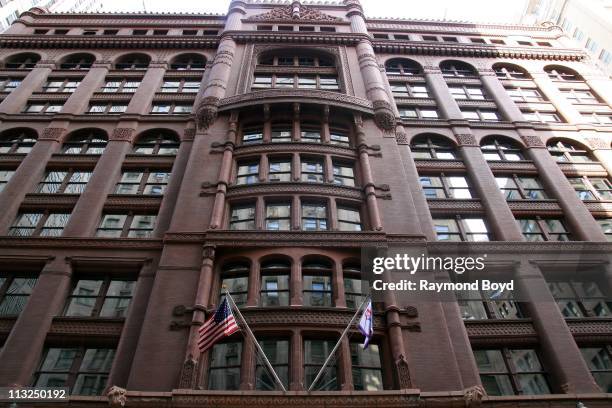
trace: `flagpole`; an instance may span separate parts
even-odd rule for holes
[[[336,344],[322,366],[317,375],[309,387],[307,392],[310,392],[315,385],[323,374],[323,372],[338,348],[343,338],[347,333],[350,328],[353,324],[356,318],[361,310],[368,300],[370,296],[366,296],[366,297],[361,304],[344,330]]]
[[[263,357],[265,365],[270,371],[275,380],[280,386],[283,392],[287,391],[284,385],[277,375],[263,350],[258,342],[255,337],[247,323],[233,299],[229,293],[226,288],[225,292],[226,296],[235,310],[242,323],[244,323],[244,327],[247,332],[248,336],[253,340],[257,349]]]

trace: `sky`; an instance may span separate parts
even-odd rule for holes
[[[360,0],[368,17],[389,17],[419,19],[436,19],[461,20],[477,22],[514,23],[518,22],[528,0]],[[110,12],[127,11],[170,12],[187,12],[226,13],[229,0],[102,0],[104,11]]]

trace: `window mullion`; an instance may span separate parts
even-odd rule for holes
[[[92,311],[94,317],[99,317],[103,304],[107,292],[110,284],[110,277],[106,276],[98,292],[94,306]]]
[[[72,391],[74,386],[76,383],[77,376],[85,354],[85,347],[82,346],[77,349],[76,355],[72,362],[68,376],[66,385],[70,388],[70,391]]]
[[[49,215],[49,211],[45,211],[34,229],[32,233],[32,236],[38,236],[40,233]]]
[[[133,217],[133,213],[131,212],[129,212],[126,217],[122,230],[121,237],[127,237],[129,229],[131,225]]]

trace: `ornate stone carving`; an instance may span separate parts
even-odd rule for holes
[[[341,19],[323,13],[315,9],[313,9],[297,3],[296,5],[297,9],[292,5],[275,8],[268,12],[253,16],[248,20],[257,21],[293,21],[298,20],[302,21],[333,22],[341,21]]]
[[[182,367],[181,372],[179,383],[179,388],[188,389],[193,388],[195,381],[195,377],[197,370],[197,362],[190,353],[187,358],[184,362]]]
[[[110,138],[111,141],[125,141],[132,142],[133,133],[135,132],[135,129],[131,128],[115,128],[112,133],[112,134]]]
[[[593,150],[594,149],[609,149],[611,148],[610,144],[605,142],[603,139],[599,138],[588,138],[587,141]]]
[[[408,364],[404,355],[403,354],[398,357],[395,363],[397,372],[400,389],[407,389],[411,388],[411,381]]]
[[[188,128],[184,130],[183,135],[182,141],[193,141],[196,133],[196,129],[194,128]]]
[[[218,112],[218,108],[220,100],[218,97],[209,96],[202,99],[200,103],[196,109],[196,119],[198,127],[205,130],[214,122],[217,116]]]
[[[395,129],[395,116],[392,109],[391,105],[386,101],[383,100],[373,101],[374,113],[374,118],[375,122],[379,128],[387,131],[391,131]]]
[[[65,128],[53,128],[49,127],[44,129],[41,136],[40,135],[39,140],[44,140],[57,141],[59,142],[63,134],[66,130]]]
[[[537,148],[545,147],[544,143],[542,141],[539,136],[533,135],[522,135],[521,138],[522,140],[528,148],[532,148],[536,147]]]
[[[481,406],[482,399],[485,394],[485,391],[481,385],[475,385],[464,390],[464,399],[465,407],[468,408],[473,407],[477,407]]]
[[[107,394],[109,406],[113,408],[117,408],[124,407],[127,401],[127,390],[123,388],[114,385],[108,390]]]
[[[474,135],[472,134],[456,134],[455,136],[460,146],[478,146],[478,144]]]

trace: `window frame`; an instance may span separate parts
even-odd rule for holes
[[[496,182],[501,192],[504,196],[506,200],[545,200],[549,199],[545,189],[538,177],[530,175],[525,176],[514,174],[510,174],[499,176],[495,175]],[[534,179],[540,187],[538,188],[526,188],[523,186],[522,179]],[[501,178],[511,179],[515,186],[511,188],[505,187],[501,187],[497,181]],[[518,192],[518,197],[509,197],[506,190]],[[543,196],[539,198],[535,198],[529,195],[534,191],[538,192]]]
[[[83,193],[93,174],[93,170],[85,171],[79,169],[70,168],[66,169],[51,169],[46,171],[42,179],[38,184],[34,193],[41,194],[79,194]],[[46,181],[50,174],[51,173],[65,173],[61,181],[60,182],[52,181]],[[90,176],[85,176],[86,181],[73,181],[72,178],[76,174],[87,174]],[[50,192],[41,191],[48,185],[59,185],[56,191]],[[69,186],[78,186],[81,188],[79,192],[66,192]]]
[[[61,316],[70,317],[100,318],[105,319],[127,319],[130,308],[134,295],[136,283],[136,279],[129,279],[126,277],[119,278],[111,275],[97,276],[79,276],[78,279],[73,279],[71,283],[71,291],[67,296]],[[129,299],[123,316],[101,316],[101,314],[104,304],[107,299]],[[72,300],[77,298],[94,299],[94,303],[91,307],[91,314],[87,316],[76,314],[68,314]],[[93,295],[74,294],[79,282],[90,280],[102,281],[97,294]],[[109,288],[113,282],[132,282],[131,292],[129,296],[124,296],[118,295],[116,296],[108,295]]]
[[[573,240],[572,238],[572,234],[567,227],[564,218],[543,217],[536,215],[528,218],[524,217],[516,218],[518,224],[522,234],[528,242],[539,242],[543,241],[564,242]],[[549,229],[547,221],[558,221],[562,226],[564,230],[563,232],[554,232]],[[524,226],[524,221],[534,221],[539,228],[540,232],[525,231]],[[529,239],[529,236],[540,236],[544,239],[533,241]],[[561,238],[559,237],[564,237],[567,239],[554,239],[554,237]]]
[[[120,195],[131,195],[154,196],[163,196],[170,180],[171,171],[166,169],[156,169],[146,167],[148,168],[132,169],[122,169],[120,177],[115,186],[113,194]],[[167,174],[167,182],[164,183],[160,182],[149,182],[150,175],[155,173],[163,173]],[[141,174],[140,181],[136,182],[132,182],[122,181],[123,177],[125,173],[137,173]],[[132,186],[137,185],[136,193],[122,193],[118,191],[121,185],[130,185]],[[162,190],[161,194],[146,194],[144,193],[148,186],[161,186]]]
[[[8,235],[16,237],[58,237],[62,235],[63,231],[70,220],[71,213],[67,212],[59,212],[47,210],[41,211],[31,210],[27,212],[19,212],[9,229]],[[34,215],[41,215],[33,227],[27,226],[27,227],[15,225],[20,218],[25,214]],[[47,226],[46,223],[52,216],[67,216],[65,224],[60,227],[54,226]],[[26,229],[33,232],[30,234],[26,234],[12,233],[21,229]],[[59,231],[59,234],[43,234],[44,230],[55,231]]]
[[[0,276],[3,280],[0,284],[0,306],[9,298],[25,298],[25,302],[21,304],[15,302],[13,309],[16,303],[20,305],[18,307],[19,311],[16,313],[11,313],[3,314],[1,307],[0,310],[0,317],[4,317],[19,316],[27,304],[31,295],[35,288],[39,277],[34,274],[21,272],[15,273],[8,272],[0,274]],[[9,293],[8,290],[16,279],[21,279],[34,280],[30,293]]]
[[[96,237],[108,239],[126,238],[135,239],[148,239],[153,238],[153,233],[157,225],[157,214],[153,214],[144,212],[127,211],[129,212],[103,212],[95,232]],[[126,216],[120,228],[106,227],[102,227],[103,224],[107,216]],[[142,228],[132,227],[135,218],[141,216],[149,216],[153,217],[153,220],[151,228]],[[99,235],[99,231],[120,231],[118,236]],[[131,231],[144,231],[146,236],[130,236]]]

